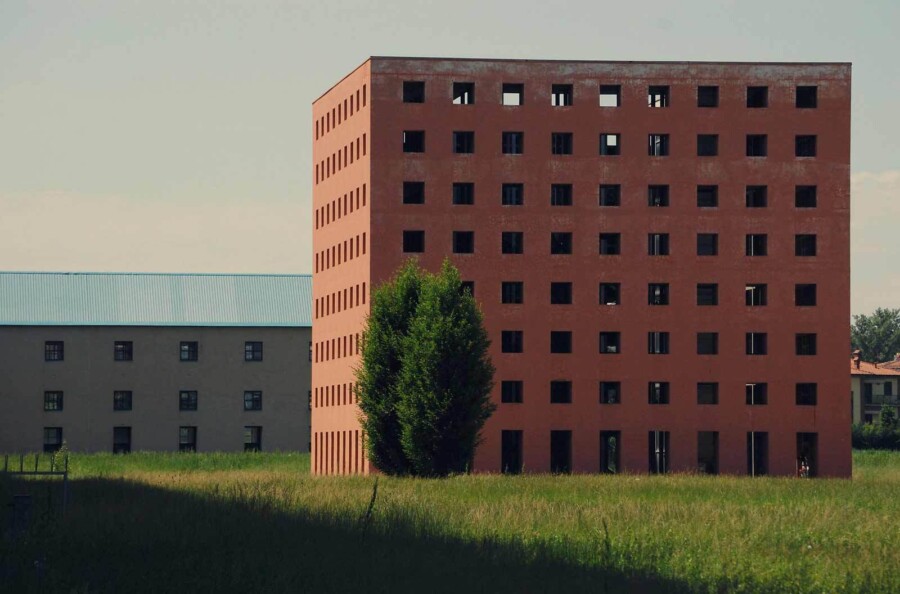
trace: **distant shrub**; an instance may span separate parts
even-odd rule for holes
[[[875,449],[900,450],[900,428],[894,423],[883,424],[881,423],[857,423],[852,426],[852,447],[858,449]]]

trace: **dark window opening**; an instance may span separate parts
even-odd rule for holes
[[[797,234],[795,237],[795,256],[802,257],[812,257],[817,255],[817,236],[814,234]]]
[[[262,391],[245,391],[243,399],[243,411],[262,411]]]
[[[601,381],[599,384],[599,399],[601,404],[619,404],[621,401],[621,382]]]
[[[620,455],[621,431],[600,431],[600,472],[607,474],[618,474],[621,470]]]
[[[669,134],[649,134],[648,139],[648,156],[669,156]]]
[[[198,395],[197,391],[179,391],[179,411],[196,411],[198,406]]]
[[[600,354],[619,354],[621,351],[620,336],[620,332],[600,332],[599,337],[599,350]]]
[[[64,361],[64,341],[45,341],[45,361]]]
[[[505,330],[501,332],[501,351],[504,353],[523,353],[523,331],[519,330]]]
[[[551,184],[551,191],[550,202],[551,206],[571,206],[573,203],[573,193],[571,184]]]
[[[746,105],[749,108],[763,108],[768,107],[768,86],[747,86]]]
[[[700,431],[698,434],[698,456],[697,461],[698,465],[698,469],[701,473],[714,475],[718,474],[719,442],[719,436],[718,432],[710,431]]]
[[[668,382],[648,382],[648,403],[653,405],[670,403],[670,388]]]
[[[453,104],[464,105],[474,104],[475,100],[475,82],[454,82],[452,86]]]
[[[571,155],[573,151],[573,134],[567,132],[563,133],[559,132],[551,133],[551,152],[555,155]]]
[[[768,474],[768,432],[747,432],[747,473],[751,476],[763,476]]]
[[[501,283],[501,302],[504,304],[522,304],[524,297],[524,283],[521,281],[505,281]]]
[[[132,391],[114,391],[113,396],[113,411],[128,411],[132,410],[132,405],[133,395]]]
[[[502,132],[502,144],[501,148],[503,154],[522,154],[524,150],[524,132]]]
[[[501,382],[501,403],[523,403],[524,384],[522,380],[506,380]]]
[[[701,208],[713,208],[718,206],[718,186],[714,185],[701,185],[697,187],[697,206]]]
[[[258,426],[244,426],[244,451],[250,451],[257,452],[262,450],[262,427]]]
[[[817,108],[817,86],[796,86],[796,108]]]
[[[114,361],[133,361],[133,341],[114,341]]]
[[[704,108],[714,108],[719,106],[719,86],[698,86],[697,93],[697,106]]]
[[[572,432],[568,430],[552,430],[550,437],[550,472],[556,474],[567,474],[571,473],[572,450]]]
[[[520,106],[524,104],[524,84],[520,83],[502,83],[502,105],[507,106]]]
[[[697,384],[697,403],[700,405],[718,405],[718,383],[714,382],[701,382]]]
[[[599,233],[599,254],[604,255],[619,255],[621,252],[621,237],[619,233]]]
[[[746,156],[751,157],[767,157],[767,135],[761,135],[757,134],[755,135],[746,135]]]
[[[652,474],[666,474],[669,470],[669,450],[670,432],[666,431],[650,431],[648,434],[649,472]]]
[[[767,398],[768,392],[767,387],[767,383],[747,383],[745,386],[745,392],[746,404],[751,406],[762,405],[767,405]]]
[[[702,332],[697,334],[697,355],[714,355],[718,354],[718,333],[714,332]]]
[[[798,333],[795,337],[795,351],[797,356],[815,356],[817,353],[817,334],[813,333]],[[886,386],[890,386],[890,384],[886,384]]]
[[[60,427],[43,427],[43,453],[55,453],[61,449],[63,440],[63,429]]]
[[[652,108],[661,108],[668,107],[670,103],[670,90],[668,86],[653,85],[648,87],[648,106]]]
[[[572,232],[551,232],[550,245],[550,253],[560,255],[570,255],[572,252]]]
[[[453,231],[452,237],[453,249],[453,253],[458,254],[469,254],[474,253],[475,245],[475,236],[473,231]]]
[[[475,135],[474,131],[453,131],[453,152],[456,154],[470,154],[475,152]]]
[[[648,333],[648,354],[669,354],[669,332],[652,331]]]
[[[767,206],[767,186],[757,185],[752,186],[746,186],[745,192],[746,208],[762,208]]]
[[[704,284],[697,284],[697,306],[714,306],[718,305],[718,285],[713,283],[708,283]]]
[[[745,249],[746,256],[767,256],[767,234],[746,234]]]
[[[504,206],[520,206],[524,204],[524,185],[520,183],[504,183],[501,188],[501,204]]]
[[[501,430],[501,472],[504,474],[520,474],[523,469],[523,431],[519,430]]]
[[[572,331],[550,331],[550,352],[553,354],[570,354],[572,351]]]
[[[551,105],[556,107],[567,106],[571,106],[573,103],[573,85],[569,84],[553,84],[551,87]]]
[[[403,81],[403,103],[425,103],[425,81]]]
[[[425,131],[403,131],[403,153],[421,153],[425,152]]]
[[[619,184],[601,184],[599,187],[599,206],[604,206],[615,207],[620,206],[621,188]]]
[[[403,181],[403,204],[424,204],[425,200],[425,183],[421,181]]]
[[[714,233],[699,233],[697,236],[697,256],[716,256],[718,252],[718,234]]]
[[[654,306],[665,305],[669,305],[669,287],[668,283],[650,283],[648,286],[648,304]]]
[[[747,355],[767,355],[767,333],[757,332],[748,332],[745,336],[745,350]]]
[[[749,284],[745,286],[745,300],[747,306],[767,306],[767,284]]]
[[[194,362],[198,361],[199,351],[199,344],[195,341],[182,341],[180,344],[179,355],[180,361],[189,362]]]
[[[197,426],[181,426],[179,429],[179,451],[184,452],[194,452],[197,448]]]
[[[571,381],[561,380],[554,380],[550,382],[550,402],[556,404],[560,403],[564,404],[568,404],[572,402],[572,385]]]
[[[573,291],[571,282],[551,282],[550,289],[550,304],[571,304]]]
[[[718,156],[718,135],[712,134],[701,134],[697,136],[697,156]]]
[[[470,182],[455,182],[452,186],[452,203],[455,205],[473,205],[475,198],[474,194],[475,184]]]
[[[648,205],[652,207],[669,207],[669,185],[650,185],[648,188]]]
[[[64,410],[64,393],[61,391],[44,391],[44,399],[43,410],[46,412],[59,412]]]
[[[817,298],[817,284],[795,284],[795,306],[816,306]]]
[[[795,208],[815,208],[817,205],[817,186],[812,185],[795,186]]]
[[[817,135],[797,135],[795,138],[795,157],[815,157],[817,153]]]
[[[244,360],[256,362],[263,361],[263,342],[257,341],[247,341],[245,344]]]
[[[125,454],[131,452],[131,426],[119,426],[113,428],[113,448],[112,450],[114,454]]]
[[[669,255],[669,234],[665,233],[652,233],[648,235],[648,255],[653,256],[665,256]]]
[[[620,305],[620,295],[621,291],[620,287],[620,283],[599,283],[599,305]]]
[[[617,133],[600,133],[599,155],[604,156],[616,156],[620,155],[620,139],[621,135]]]
[[[502,254],[522,254],[524,250],[524,232],[502,232],[501,239]]]
[[[403,253],[422,253],[425,249],[425,231],[419,230],[405,230],[403,233]]]

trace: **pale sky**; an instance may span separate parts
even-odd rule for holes
[[[868,313],[878,306],[900,307],[900,81],[899,1],[835,1],[616,1],[360,0],[208,2],[62,1],[28,2],[0,0],[0,270],[309,273],[311,269],[310,102],[371,55],[611,60],[853,61],[852,201],[853,313]]]

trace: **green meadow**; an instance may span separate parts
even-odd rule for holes
[[[310,477],[308,456],[295,454],[187,454],[71,455],[70,503],[62,514],[59,480],[0,481],[0,592],[632,592],[900,592],[900,452],[855,451],[853,480],[638,475],[524,476],[470,475],[441,479],[394,479],[369,477]],[[28,527],[12,533],[8,517],[12,493],[31,493],[32,503]]]

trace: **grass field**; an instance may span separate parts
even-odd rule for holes
[[[54,511],[61,495],[41,481],[0,485],[0,502],[5,508],[12,490],[31,490],[35,499],[30,530],[14,540],[6,533],[0,546],[0,591],[21,592],[543,592],[571,591],[614,592],[746,591],[795,592],[900,592],[900,452],[855,452],[853,481],[689,476],[460,476],[444,480],[380,479],[372,512],[366,515],[373,493],[374,478],[309,477],[307,456],[280,454],[149,454],[72,456],[71,501],[64,516]]]

